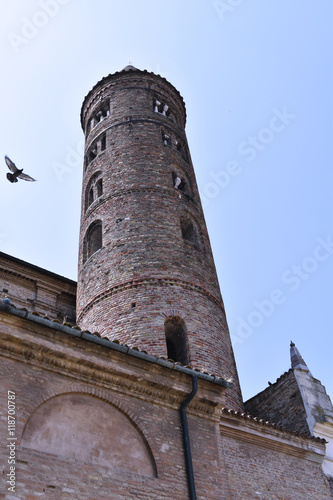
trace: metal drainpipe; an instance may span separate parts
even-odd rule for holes
[[[188,484],[190,500],[196,500],[195,482],[194,479],[192,457],[191,455],[190,440],[188,425],[186,410],[187,407],[197,393],[198,385],[197,376],[192,374],[192,390],[191,392],[182,403],[180,407],[180,412],[183,434],[185,456]]]

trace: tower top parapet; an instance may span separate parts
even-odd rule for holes
[[[129,75],[131,77],[140,75],[143,76],[152,77],[169,86],[170,90],[176,94],[181,102],[183,108],[184,118],[184,127],[186,122],[186,108],[184,100],[182,96],[178,90],[165,78],[158,74],[153,73],[146,70],[141,70],[135,67],[131,64],[129,64],[122,69],[122,70],[108,75],[97,82],[84,98],[81,109],[81,125],[83,130],[85,130],[85,111],[86,105],[89,100],[100,87],[104,87],[108,84],[119,78]]]

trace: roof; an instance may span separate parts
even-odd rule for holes
[[[4,312],[42,325],[59,331],[65,334],[88,341],[125,354],[180,372],[184,373],[188,375],[195,376],[200,379],[228,388],[232,387],[232,382],[208,373],[202,372],[197,369],[193,369],[188,366],[184,366],[179,362],[163,357],[158,357],[148,354],[145,350],[140,350],[136,347],[131,348],[126,344],[122,344],[116,339],[110,340],[105,337],[101,337],[98,332],[82,331],[78,326],[74,326],[69,323],[62,323],[58,320],[52,320],[47,316],[36,311],[30,312],[25,308],[18,308],[12,305],[10,299],[6,298],[0,302],[0,312]]]
[[[128,65],[127,66],[123,68],[122,72],[125,71],[139,71],[138,68],[134,67],[134,66],[130,64]]]
[[[49,277],[64,281],[72,285],[76,286],[77,282],[68,278],[35,265],[22,260],[0,251],[0,259],[2,258],[3,259],[23,266],[28,269],[30,269],[34,271]]]
[[[69,323],[61,323],[57,320],[52,320],[36,311],[30,312],[24,308],[17,308],[11,304],[9,299],[7,298],[0,302],[0,312],[4,312],[54,329],[71,336],[82,339],[124,354],[174,370],[188,375],[195,376],[200,379],[228,388],[232,387],[232,382],[201,371],[197,369],[193,369],[178,362],[162,357],[158,357],[150,355],[145,351],[135,347],[131,348],[125,344],[121,344],[117,339],[111,340],[104,338],[97,332],[82,331],[78,326],[74,326]],[[303,434],[291,431],[284,427],[266,420],[254,416],[248,413],[234,410],[226,407],[222,407],[222,414],[250,421],[259,425],[263,425],[285,433],[325,444],[327,440],[317,437]]]
[[[253,416],[248,413],[234,410],[229,408],[223,407],[222,410],[222,414],[235,417],[239,419],[247,420],[267,427],[276,429],[284,433],[304,438],[305,439],[314,441],[319,442],[325,444],[326,440],[322,438],[314,436],[311,436],[305,433],[299,433],[292,431],[287,428],[258,417]]]

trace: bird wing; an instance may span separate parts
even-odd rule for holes
[[[18,178],[28,181],[36,181],[35,179],[26,174],[22,173],[18,175]]]
[[[14,173],[18,170],[15,164],[12,162],[8,156],[5,156],[5,161],[9,169]]]

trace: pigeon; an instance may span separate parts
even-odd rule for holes
[[[5,161],[8,167],[13,173],[7,173],[7,178],[11,183],[15,183],[18,182],[18,178],[21,179],[28,181],[35,181],[35,179],[34,179],[28,175],[23,173],[23,169],[17,169],[16,165],[12,162],[8,156],[5,156]]]

